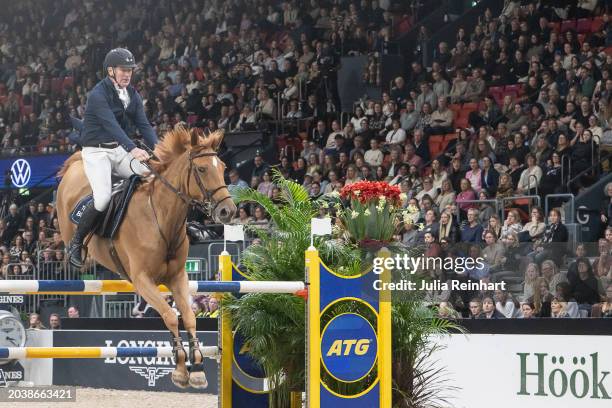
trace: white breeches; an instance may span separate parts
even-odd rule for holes
[[[110,203],[112,187],[112,174],[125,180],[134,174],[145,175],[149,172],[145,165],[132,157],[133,156],[121,146],[111,149],[96,147],[83,147],[82,154],[85,172],[93,192],[94,207],[99,211],[104,211]]]

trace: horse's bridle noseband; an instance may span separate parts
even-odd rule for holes
[[[194,153],[194,149],[192,149],[189,155],[189,178],[193,174],[195,180],[202,195],[206,198],[206,202],[194,199],[189,193],[190,184],[188,180],[187,185],[187,196],[189,200],[188,204],[197,208],[199,208],[205,212],[208,211],[208,215],[212,215],[218,206],[224,201],[231,198],[230,193],[218,201],[214,201],[214,196],[219,190],[228,189],[226,185],[220,186],[211,191],[206,189],[202,181],[200,171],[198,167],[194,165],[194,159],[201,157],[209,157],[213,156],[218,158],[217,152],[204,152]],[[208,170],[205,166],[204,171]]]
[[[218,157],[217,152],[209,152],[197,151],[202,149],[193,148],[189,154],[189,165],[187,187],[187,192],[185,193],[178,188],[174,187],[171,183],[151,166],[147,166],[150,172],[163,184],[175,194],[189,207],[198,208],[206,214],[211,216],[219,205],[226,200],[231,199],[230,193],[218,201],[214,200],[214,196],[219,190],[228,189],[226,185],[220,186],[211,191],[205,187],[201,177],[200,170],[194,164],[194,159],[201,157]],[[193,198],[190,193],[190,186],[189,179],[193,176],[200,191],[205,199],[204,201]],[[154,153],[148,149],[151,156]]]

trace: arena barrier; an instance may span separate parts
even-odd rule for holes
[[[345,276],[335,273],[322,262],[316,249],[312,246],[305,253],[306,281],[308,286],[306,361],[307,371],[306,408],[332,407],[337,408],[387,408],[392,406],[391,306],[390,298],[382,299],[383,293],[375,290],[373,284],[375,280],[389,280],[389,271],[377,276],[372,272],[356,276]],[[239,334],[233,332],[230,318],[223,316],[220,327],[221,361],[221,374],[220,388],[221,408],[243,407],[268,408],[268,396],[267,383],[263,370],[246,354],[242,353],[243,344]],[[357,313],[344,313],[333,316],[322,329],[320,320],[333,306],[343,302],[359,302],[372,311],[377,321],[374,326],[363,316]],[[365,379],[369,379],[366,389],[352,395],[343,395],[330,389],[321,376],[322,369],[342,384],[350,384]],[[228,252],[219,256],[222,281],[243,281],[249,278],[232,263]],[[293,394],[291,401],[291,407],[301,407],[301,395]]]
[[[374,280],[386,279],[387,272],[377,276],[372,272],[356,276],[343,276],[332,271],[320,260],[317,250],[312,247],[305,253],[306,282],[253,282],[232,263],[229,253],[225,252],[220,255],[220,269],[222,281],[190,281],[191,293],[287,293],[307,298],[307,330],[306,351],[307,365],[306,408],[332,407],[337,408],[387,408],[391,406],[391,303],[381,299],[382,293],[373,289]],[[268,408],[269,392],[263,370],[244,350],[244,345],[239,333],[233,333],[231,319],[222,313],[219,326],[221,351],[218,347],[202,347],[203,356],[217,359],[220,364],[220,408],[245,407]],[[0,349],[0,359],[55,358],[172,357],[171,347],[10,347]],[[0,281],[0,293],[29,294],[94,295],[135,292],[130,282],[117,280],[85,281],[16,281]],[[359,313],[343,313],[333,316],[321,331],[321,319],[331,306],[348,301],[361,303],[373,312],[377,320],[375,326]],[[322,370],[341,383],[349,384],[368,378],[369,383],[366,389],[354,395],[343,395],[333,391],[322,379]],[[301,393],[293,393],[291,401],[292,408],[302,407]],[[160,285],[160,292],[170,292],[166,287]]]

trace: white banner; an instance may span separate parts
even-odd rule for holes
[[[452,408],[601,408],[612,408],[612,336],[521,335],[470,334],[448,336],[439,342],[447,347],[433,356],[445,367],[449,385],[461,388],[452,395]]]

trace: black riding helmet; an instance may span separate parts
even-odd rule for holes
[[[106,72],[108,67],[117,68],[115,67],[132,68],[136,68],[135,58],[132,53],[128,50],[124,48],[115,48],[108,52],[104,60],[104,71]]]

